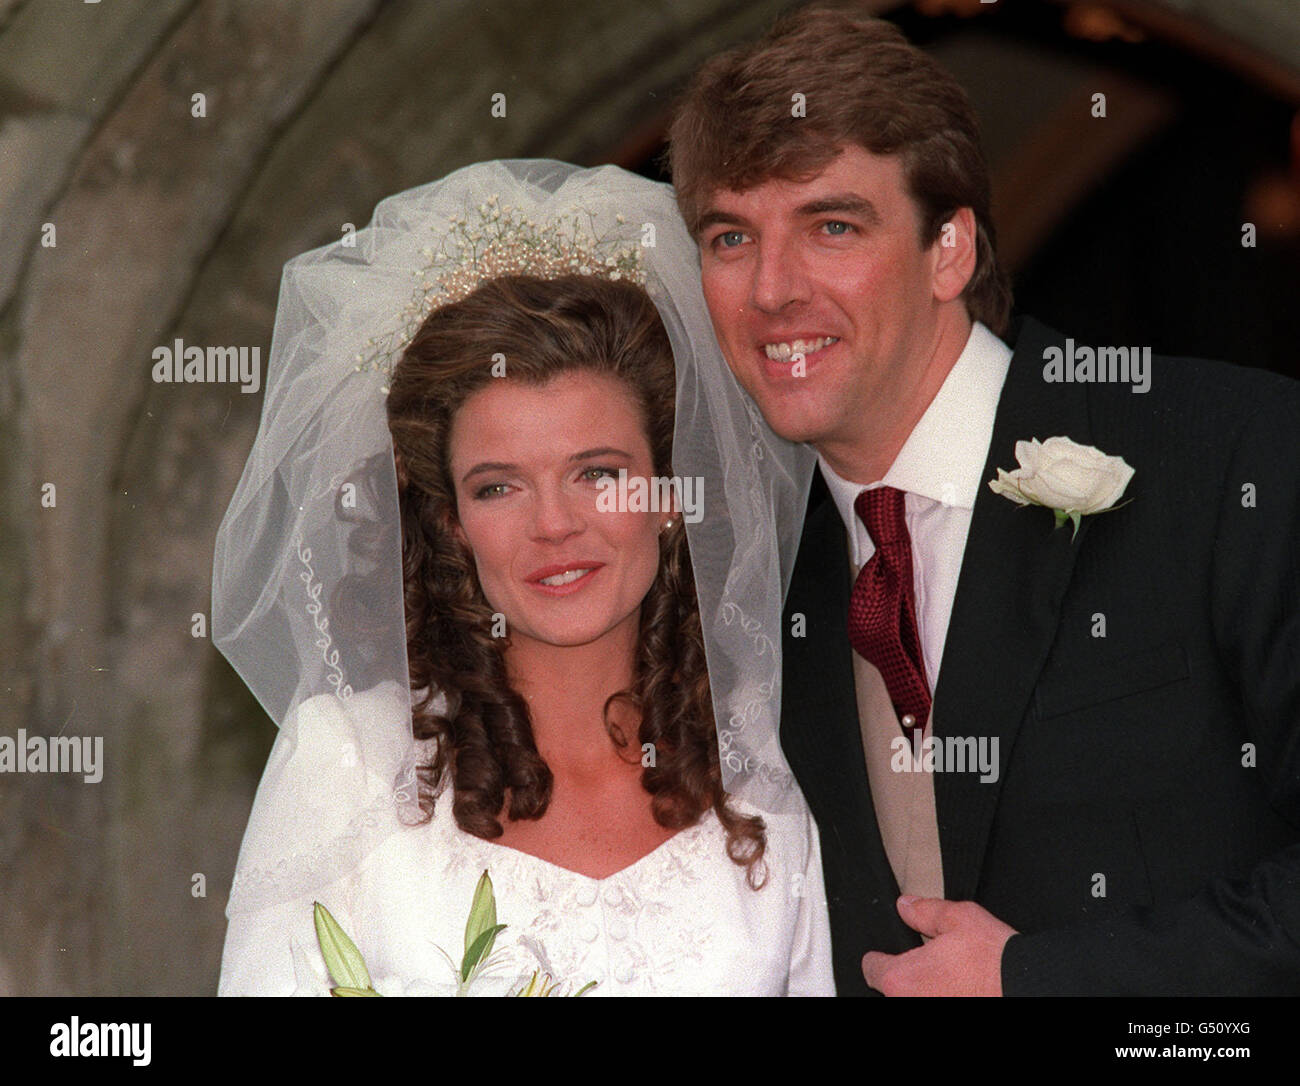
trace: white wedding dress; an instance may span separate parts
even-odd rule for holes
[[[233,894],[219,986],[220,995],[326,994],[330,986],[313,925],[313,901],[325,904],[357,946],[381,995],[454,995],[467,918],[476,885],[485,869],[493,882],[499,932],[488,968],[470,986],[469,995],[517,993],[535,971],[549,975],[568,994],[595,980],[589,995],[833,995],[829,932],[816,827],[800,796],[789,814],[771,815],[732,801],[744,813],[761,813],[767,829],[767,883],[756,892],[745,882],[745,870],[726,856],[726,834],[712,811],[628,867],[604,879],[589,878],[525,853],[466,834],[455,825],[448,791],[439,796],[432,821],[411,827],[369,800],[391,791],[398,743],[375,738],[392,734],[399,710],[395,685],[340,701],[331,694],[304,702],[296,717],[297,742],[282,734],[268,763],[241,853],[235,886],[293,885],[292,893],[261,894],[273,903],[235,907],[258,896]],[[331,822],[343,827],[348,804],[370,808],[366,857],[345,874],[312,879],[311,871],[330,872],[330,858],[304,852],[300,871],[284,872],[295,834],[329,841]]]

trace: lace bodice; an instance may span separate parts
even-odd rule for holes
[[[712,812],[614,875],[595,880],[517,850],[467,835],[455,824],[448,793],[440,796],[431,822],[414,826],[397,825],[355,870],[315,890],[260,909],[232,913],[222,966],[221,994],[325,994],[328,985],[312,922],[312,900],[321,900],[352,937],[365,958],[376,988],[383,994],[454,994],[469,908],[478,878],[487,869],[494,887],[498,922],[507,925],[497,938],[491,964],[471,987],[470,994],[511,994],[536,971],[552,975],[568,993],[597,980],[591,995],[742,995],[833,994],[829,937],[815,825],[802,803],[785,815],[762,814],[767,828],[767,883],[756,892],[746,884],[745,870],[726,855],[726,832]],[[306,747],[352,741],[332,717],[299,729],[297,751],[282,763],[275,789],[294,788],[293,761],[308,763]],[[316,749],[309,761],[315,771],[328,762]],[[314,791],[328,785],[317,778],[308,785]]]

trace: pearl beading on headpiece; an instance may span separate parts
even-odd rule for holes
[[[590,214],[575,206],[566,217],[558,217],[543,227],[523,216],[518,209],[501,205],[495,193],[477,208],[476,220],[453,216],[438,249],[426,248],[421,253],[428,263],[411,273],[421,282],[401,315],[401,325],[390,332],[373,337],[367,343],[374,351],[356,356],[356,372],[379,370],[387,376],[428,315],[435,310],[464,299],[489,280],[520,274],[550,280],[576,275],[597,276],[611,280],[627,280],[643,287],[645,280],[641,245],[632,242],[618,245],[595,235]],[[624,216],[616,215],[615,222],[624,224]],[[589,230],[581,222],[586,213]]]

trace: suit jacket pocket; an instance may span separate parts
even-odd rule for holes
[[[1155,647],[1108,658],[1103,661],[1091,661],[1083,668],[1060,666],[1045,671],[1035,691],[1035,705],[1040,719],[1047,719],[1169,685],[1190,678],[1190,670],[1186,652],[1179,642],[1169,641]]]

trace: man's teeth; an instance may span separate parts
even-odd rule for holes
[[[589,569],[579,569],[564,572],[564,573],[541,579],[540,583],[549,586],[560,586],[572,583],[592,571]]]
[[[769,359],[780,362],[790,362],[796,354],[806,357],[812,353],[838,341],[838,337],[819,337],[812,340],[799,339],[794,341],[765,344],[764,349],[766,354]]]

